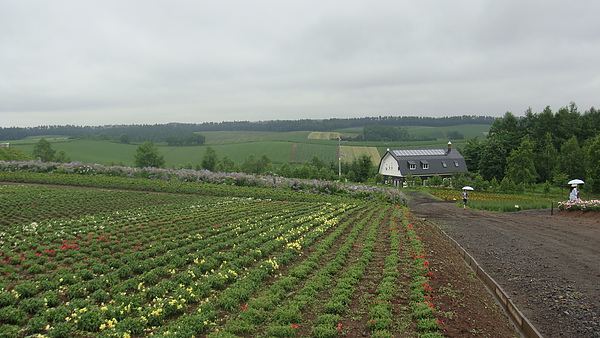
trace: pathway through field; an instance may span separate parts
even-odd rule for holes
[[[524,314],[545,337],[600,337],[600,250],[597,242],[600,237],[600,221],[596,218],[579,217],[581,212],[562,213],[552,216],[549,210],[538,210],[504,213],[494,213],[472,210],[464,210],[453,203],[437,200],[415,191],[411,197],[410,207],[415,214],[437,224],[473,256],[477,261],[505,290]]]

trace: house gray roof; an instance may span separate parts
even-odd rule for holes
[[[406,156],[444,156],[446,152],[444,149],[412,149],[410,150],[393,150],[389,151],[392,152],[395,157]]]
[[[465,160],[458,150],[450,148],[446,149],[420,149],[398,150],[389,150],[384,157],[389,154],[395,159],[398,164],[398,176],[404,177],[409,173],[416,176],[432,176],[436,174],[443,175],[449,175],[455,172],[467,172],[467,168]]]

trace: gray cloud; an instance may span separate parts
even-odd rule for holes
[[[190,122],[317,118],[392,115],[444,116],[470,114],[499,116],[508,110],[520,115],[529,106],[537,112],[549,105],[555,110],[574,100],[583,111],[592,107],[600,87],[600,64],[596,59],[600,52],[600,3],[594,0],[556,1],[344,1],[164,1],[6,1],[0,3],[0,126],[31,126],[51,124],[96,125],[100,124]]]

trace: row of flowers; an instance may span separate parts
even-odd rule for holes
[[[227,307],[227,292],[220,298],[212,298],[237,283],[270,273],[292,257],[296,257],[303,246],[315,240],[337,223],[337,217],[353,206],[313,203],[285,203],[256,200],[223,198],[207,198],[200,204],[184,203],[178,207],[161,205],[121,211],[99,217],[86,217],[80,220],[50,220],[29,223],[26,237],[20,227],[13,227],[3,234],[0,250],[5,259],[0,264],[3,273],[0,277],[0,319],[7,324],[6,329],[21,327],[29,333],[46,332],[51,336],[65,336],[78,330],[90,332],[110,331],[125,334],[138,334],[151,330],[158,332],[172,330],[168,319],[181,316],[175,323],[185,323],[186,331],[213,328],[215,309]],[[168,228],[159,221],[166,215],[177,221],[176,225]],[[131,242],[135,245],[123,250],[123,242]],[[90,246],[100,244],[97,251],[89,251]],[[199,312],[193,316],[183,315],[192,311]],[[154,234],[162,230],[169,230],[160,236]],[[191,202],[201,203],[198,197]],[[60,299],[69,299],[67,304]]]
[[[600,200],[588,200],[574,199],[576,200],[571,200],[563,202],[559,202],[558,205],[559,210],[574,211],[581,211],[585,212],[587,211],[600,212]]]
[[[270,188],[286,191],[296,191],[326,195],[341,195],[369,201],[382,202],[397,204],[407,202],[406,198],[397,188],[350,184],[321,180],[305,180],[291,179],[273,175],[266,175],[258,176],[241,173],[217,173],[205,170],[146,168],[140,168],[117,166],[107,166],[96,164],[84,164],[80,162],[62,163],[32,161],[20,162],[14,161],[8,162],[0,160],[0,173],[5,172],[68,174],[76,174],[86,176],[96,176],[126,178],[134,179],[139,178],[176,182],[207,183],[217,185]],[[65,184],[101,184],[98,182],[92,183],[69,178]],[[197,192],[197,186],[194,191],[189,187],[180,192]],[[7,174],[6,178],[11,179]],[[0,175],[0,179],[4,176]]]
[[[351,217],[349,212],[343,217],[344,221],[337,224],[333,231],[315,245],[311,254],[297,264],[289,267],[287,275],[282,276],[268,287],[264,289],[256,296],[243,301],[237,313],[215,330],[220,332],[254,334],[262,333],[274,336],[291,337],[296,335],[298,331],[311,329],[313,335],[318,337],[325,332],[338,334],[338,314],[331,311],[318,319],[316,327],[301,322],[301,312],[319,300],[318,294],[332,286],[333,278],[347,259],[350,245],[369,221],[369,215],[373,215],[376,210],[354,209]],[[350,227],[351,233],[342,246],[338,248],[333,245]],[[326,263],[327,256],[331,249],[338,250],[334,258]],[[288,299],[290,292],[296,289],[292,298]],[[330,320],[324,321],[325,316]]]
[[[505,212],[532,209],[542,209],[551,208],[554,199],[549,197],[520,194],[494,193],[487,192],[475,191],[468,194],[468,207],[475,209],[484,210],[495,212]],[[430,188],[429,192],[435,196],[446,201],[453,201],[462,206],[462,200],[461,191],[444,188]]]
[[[435,276],[429,267],[429,261],[424,252],[424,246],[414,227],[406,214],[401,223],[405,226],[406,231],[410,244],[412,254],[413,262],[412,282],[410,284],[410,303],[413,318],[417,321],[417,330],[424,333],[429,337],[444,337],[438,330],[443,323],[436,318],[436,312],[432,294],[433,289],[430,285],[431,278],[435,278]]]
[[[106,213],[126,209],[132,209],[146,206],[179,203],[192,199],[192,197],[169,194],[141,194],[136,192],[124,191],[92,190],[81,190],[75,193],[70,189],[61,189],[34,187],[21,185],[7,186],[0,186],[0,196],[3,206],[0,212],[0,225],[8,226],[25,223],[31,219],[42,220],[64,218],[82,218],[88,215]]]

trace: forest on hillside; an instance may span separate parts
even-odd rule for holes
[[[429,126],[434,127],[473,124],[492,124],[496,118],[488,116],[463,116],[441,117],[393,116],[380,116],[378,117],[346,118],[289,120],[277,120],[252,122],[248,121],[212,122],[198,124],[186,123],[151,124],[129,125],[112,125],[98,126],[52,125],[32,127],[0,127],[0,141],[11,140],[18,140],[32,136],[55,135],[64,135],[74,138],[85,138],[99,140],[116,140],[124,143],[149,141],[158,142],[186,142],[182,137],[204,131],[262,131],[279,132],[302,131],[331,131],[340,129],[382,125],[398,127],[409,126]]]
[[[528,109],[523,117],[517,117],[509,112],[494,121],[485,140],[471,139],[461,151],[466,161],[470,173],[479,176],[480,180],[500,184],[524,186],[547,182],[562,186],[569,180],[574,178],[583,179],[586,183],[586,188],[600,193],[600,111],[593,107],[581,114],[575,102],[554,112],[547,106],[540,114]]]

